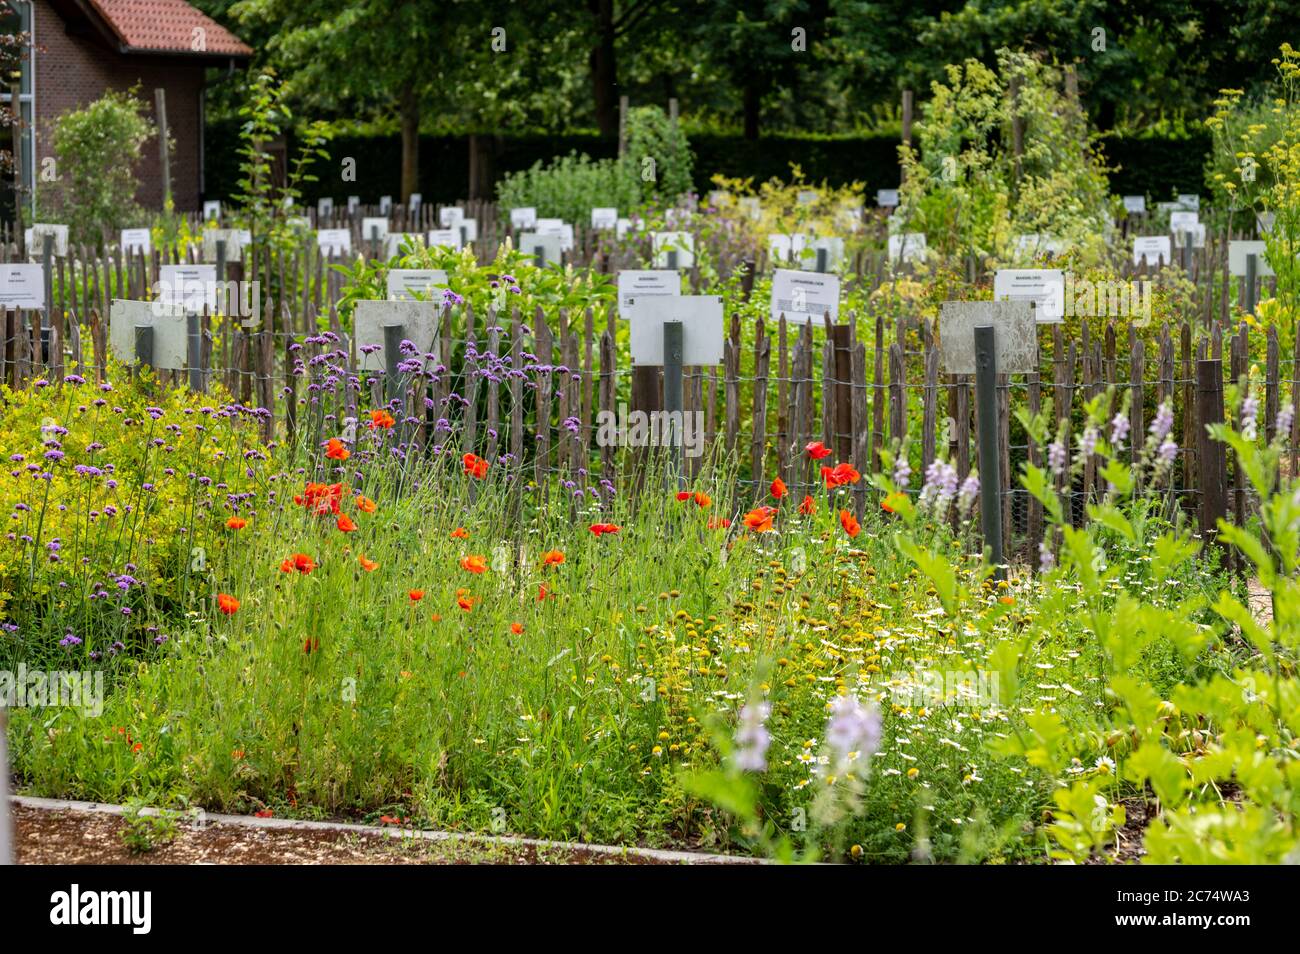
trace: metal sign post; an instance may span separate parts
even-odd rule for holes
[[[387,325],[383,327],[385,362],[385,389],[386,399],[390,405],[400,396],[401,384],[398,366],[401,362],[401,343],[406,337],[406,330],[404,325]]]
[[[663,326],[664,408],[669,425],[671,436],[667,442],[671,449],[670,454],[678,475],[678,481],[684,485],[683,433],[677,431],[684,426],[682,415],[684,404],[683,368],[683,325],[681,321],[666,321]]]
[[[1247,314],[1254,314],[1256,301],[1256,282],[1258,269],[1257,264],[1257,256],[1249,253],[1246,257],[1245,292],[1244,306]]]
[[[976,361],[977,420],[979,444],[978,450],[980,478],[981,523],[986,549],[986,555],[994,569],[995,580],[1005,580],[1002,528],[1000,463],[998,441],[998,422],[996,384],[998,369],[995,347],[995,330],[993,325],[985,324],[974,327],[974,342]]]

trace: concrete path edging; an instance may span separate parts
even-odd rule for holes
[[[204,811],[204,822],[237,827],[270,830],[318,830],[396,838],[407,838],[430,841],[459,841],[550,849],[610,856],[638,858],[662,863],[685,864],[759,865],[770,863],[766,859],[685,851],[554,841],[521,837],[388,827],[346,823],[222,814]],[[124,815],[126,806],[82,801],[13,795],[9,799],[15,805],[42,810]],[[157,808],[143,808],[142,814],[158,814]]]

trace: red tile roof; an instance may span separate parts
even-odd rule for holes
[[[88,5],[95,9],[121,41],[125,52],[170,52],[199,55],[249,56],[253,51],[229,31],[184,0],[88,0]],[[202,36],[205,48],[195,49],[195,36]],[[194,34],[196,29],[204,30],[204,34]]]

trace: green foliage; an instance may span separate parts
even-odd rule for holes
[[[179,826],[175,814],[167,810],[155,811],[146,811],[147,806],[140,800],[132,799],[125,807],[123,818],[124,825],[119,834],[123,843],[132,854],[145,854],[162,845],[169,843],[175,839],[179,833]]]
[[[536,207],[539,217],[558,218],[581,227],[590,223],[590,209],[596,207],[615,207],[623,215],[640,207],[643,192],[638,181],[629,176],[627,164],[611,159],[592,160],[589,156],[572,153],[545,163],[540,160],[527,170],[506,175],[497,185],[498,202],[504,221],[508,221],[509,208]]]
[[[627,119],[627,153],[625,162],[631,166],[631,170],[623,169],[623,175],[631,174],[639,181],[643,200],[671,206],[679,197],[692,190],[693,156],[687,138],[680,124],[674,122],[659,107],[637,107],[630,110]]]
[[[146,114],[147,106],[133,91],[111,91],[84,107],[65,112],[54,119],[51,141],[59,181],[51,183],[42,182],[37,192],[42,213],[68,225],[70,241],[100,247],[107,235],[136,221],[140,213],[134,198],[140,184],[135,169],[145,144],[156,134],[153,122]]]
[[[917,147],[900,147],[905,177],[896,224],[900,231],[925,232],[932,246],[945,254],[969,252],[1008,261],[1016,256],[1017,236],[1041,234],[1084,248],[1097,245],[1109,191],[1102,165],[1096,160],[1079,103],[1066,94],[1061,71],[1030,55],[1002,49],[995,71],[972,59],[948,69],[948,83],[935,83],[916,129]],[[1021,130],[1022,153],[1015,152],[1016,128]]]

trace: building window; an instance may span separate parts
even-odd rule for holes
[[[21,125],[22,182],[29,214],[34,211],[35,197],[33,188],[36,164],[34,144],[34,101],[33,58],[35,54],[32,0],[0,0],[0,33],[8,40],[0,50],[0,62],[3,66],[3,73],[0,77],[0,101],[7,110],[12,110],[13,88],[17,82]],[[13,217],[13,175],[9,171],[0,188],[1,216],[7,220]],[[0,148],[12,155],[15,131],[14,126],[6,124],[0,130]]]

